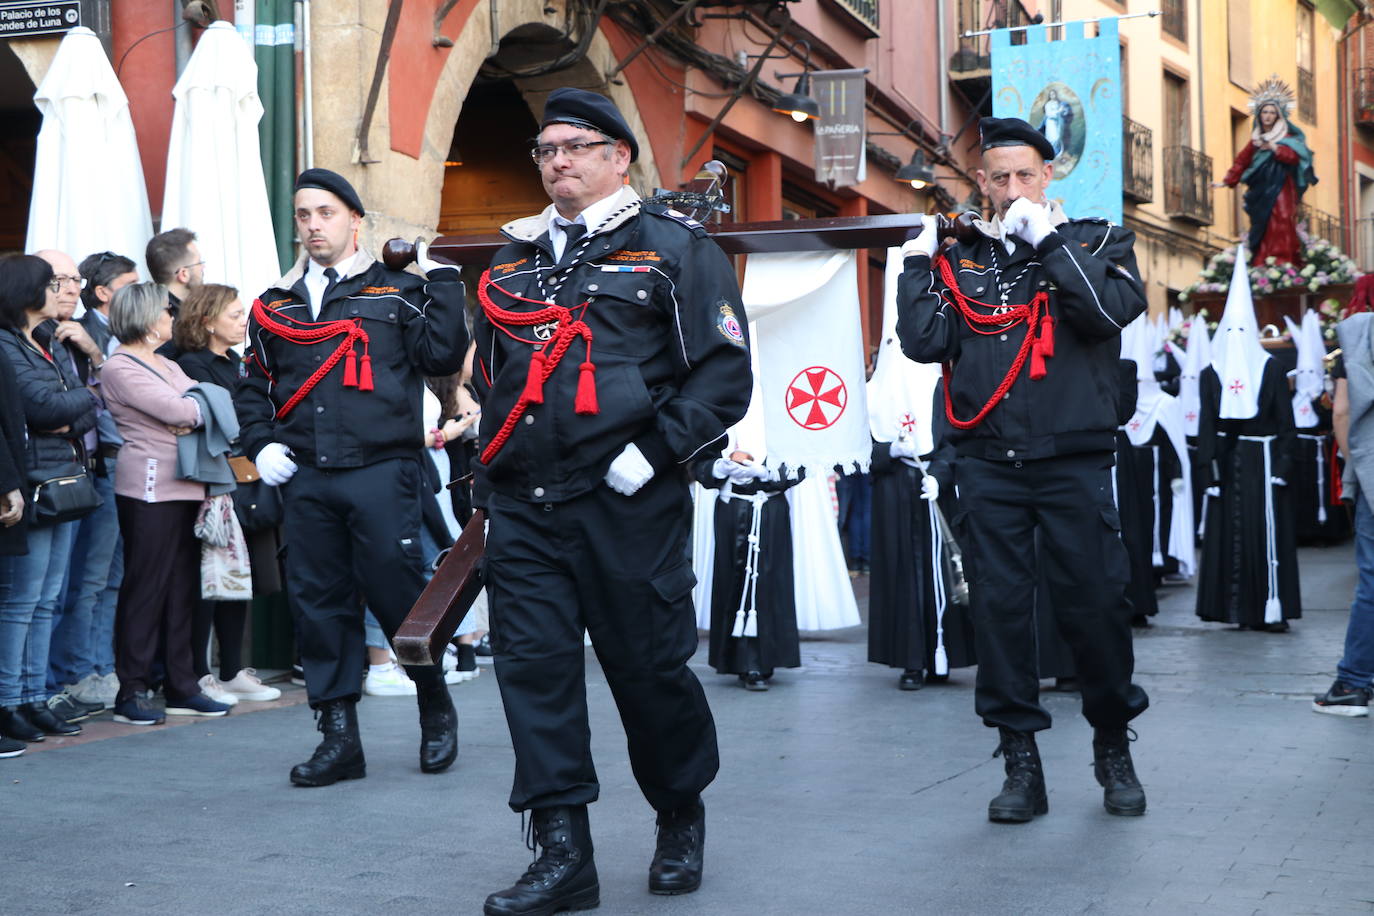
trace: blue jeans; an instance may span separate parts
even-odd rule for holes
[[[101,593],[91,617],[90,646],[90,658],[93,671],[99,675],[113,674],[115,669],[114,628],[118,596],[123,579],[124,567],[122,534],[117,533],[114,551],[106,588]]]
[[[70,556],[74,521],[61,524],[30,528],[28,539],[29,553],[23,556],[0,557],[0,705],[9,706],[46,700],[48,695],[45,688],[52,617],[63,585]]]
[[[1357,496],[1355,516],[1356,560],[1358,575],[1357,583],[1347,628],[1343,657],[1337,669],[1339,681],[1349,687],[1374,687],[1374,518],[1364,494],[1360,492]]]
[[[108,585],[116,547],[119,540],[119,526],[115,505],[113,481],[115,460],[107,460],[108,477],[95,477],[95,486],[103,501],[100,507],[76,523],[72,556],[65,593],[53,620],[47,685],[50,694],[57,694],[66,685],[73,685],[96,670],[92,639],[96,628],[94,619]],[[108,628],[112,633],[113,603]]]

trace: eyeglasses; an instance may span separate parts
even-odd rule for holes
[[[599,141],[574,141],[558,145],[546,144],[537,145],[531,149],[531,157],[535,163],[540,165],[545,164],[553,160],[560,150],[570,159],[582,159],[589,155],[594,148],[602,146],[613,145],[617,141],[607,140]]]
[[[61,275],[55,275],[47,284],[47,288],[54,293],[60,292],[63,286],[67,284],[72,284],[79,290],[84,289],[87,282],[85,278],[79,276]]]
[[[183,265],[177,269],[178,271],[184,269],[189,270],[196,267],[201,266],[203,267],[206,263],[206,261],[202,260],[189,264]]]

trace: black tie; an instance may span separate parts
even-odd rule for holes
[[[563,226],[563,230],[565,235],[565,244],[561,260],[567,260],[578,242],[582,239],[587,230],[587,225],[580,223],[571,223]]]
[[[321,296],[320,306],[321,310],[329,294],[337,284],[339,279],[337,270],[333,267],[329,267],[324,269],[323,273],[327,280],[326,286]]]

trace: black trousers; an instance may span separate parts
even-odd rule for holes
[[[328,701],[359,699],[366,660],[362,597],[390,640],[426,585],[424,560],[420,542],[422,477],[417,458],[388,459],[361,468],[327,471],[303,464],[283,489],[287,587],[297,619],[300,656],[312,708]],[[407,666],[407,672],[421,689],[443,684],[441,666]]]
[[[691,591],[695,582],[687,552],[691,505],[684,478],[659,476],[630,498],[603,486],[565,503],[536,505],[493,494],[488,501],[487,582],[494,663],[517,761],[509,804],[514,811],[595,802],[600,790],[592,760],[585,686],[583,630],[588,630],[625,728],[633,773],[644,795],[655,810],[666,811],[694,802],[720,768],[715,726],[700,683],[686,664],[698,646]]]
[[[169,700],[181,701],[201,693],[192,661],[191,619],[200,599],[200,543],[193,530],[200,503],[192,499],[150,503],[117,494],[116,509],[124,544],[124,576],[118,595],[115,624],[115,671],[120,683],[117,700],[127,700],[151,686],[153,668],[160,646],[164,647],[166,668],[164,692]]]
[[[1050,728],[1051,716],[1040,706],[1034,611],[1037,580],[1037,533],[1040,559],[1061,634],[1073,654],[1081,689],[1084,715],[1094,727],[1120,727],[1148,708],[1148,696],[1131,681],[1134,663],[1130,618],[1133,610],[1124,593],[1130,572],[1111,484],[1112,454],[1104,451],[1029,461],[996,462],[960,456],[955,465],[978,661],[975,708],[986,724],[1027,732]]]

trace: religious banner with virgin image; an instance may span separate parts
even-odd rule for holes
[[[1121,224],[1123,197],[1123,140],[1118,23],[1114,17],[1099,21],[1097,37],[1084,38],[1084,22],[1065,22],[1061,40],[1048,41],[1047,26],[1034,26],[1025,30],[1026,44],[1012,45],[1010,29],[991,32],[991,53],[993,109],[994,116],[1022,118],[1043,134],[1055,150],[1053,179],[1046,194],[1059,201],[1070,218],[1100,218]]]

